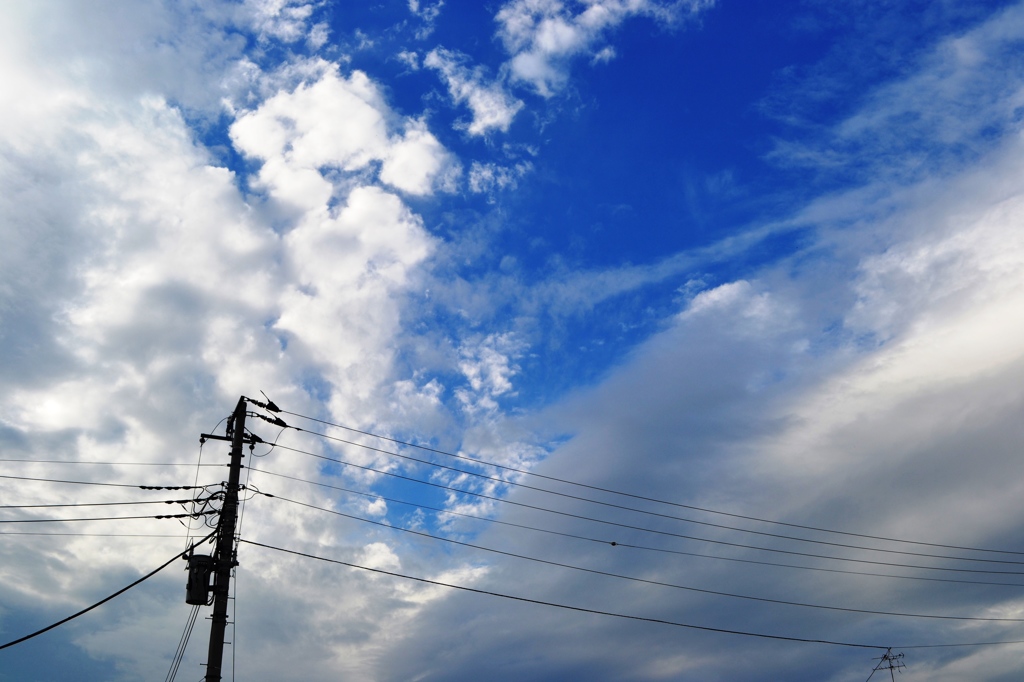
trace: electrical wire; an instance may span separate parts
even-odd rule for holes
[[[282,445],[277,447],[378,474],[484,499],[570,518],[659,535],[732,547],[797,556],[874,565],[979,574],[1024,575],[1023,571],[1005,571],[959,568],[936,567],[863,559],[840,557],[776,548],[764,547],[653,529],[571,513],[488,495],[433,482],[317,454]]]
[[[46,504],[24,505],[0,505],[0,509],[15,509],[48,508],[83,507],[102,506],[116,506],[137,505],[160,504],[186,504],[195,500],[190,499],[186,500],[166,500],[144,501],[116,502],[78,503]]]
[[[190,513],[181,513],[183,514],[139,516],[102,517],[80,518],[68,518],[56,519],[52,518],[38,519],[6,519],[0,520],[0,524],[15,523],[37,523],[60,522],[82,522],[95,521],[128,520],[151,519],[179,519],[195,516]],[[215,511],[209,511],[198,513],[202,515],[209,515],[219,513]]]
[[[205,488],[211,486],[154,486],[131,484],[70,480],[6,475],[0,475],[0,479],[8,479],[69,484],[135,488],[147,490],[185,490],[199,488]]]
[[[293,550],[278,547],[242,538],[239,542],[280,552],[363,570],[447,588],[534,604],[580,612],[704,631],[761,638],[806,643],[824,644],[845,647],[883,650],[890,648],[885,646],[820,639],[812,639],[711,627],[653,618],[618,613],[563,604],[463,586],[360,565],[354,563],[331,559]]]
[[[106,603],[155,575],[180,558],[182,554],[175,554],[172,558],[154,570],[128,585],[105,598],[82,610],[44,628],[12,641],[0,645],[0,650],[5,649],[23,642],[45,633],[78,617]],[[202,543],[200,542],[194,543],[193,547]],[[210,534],[204,541],[214,534]]]
[[[264,469],[250,468],[250,471],[295,481],[361,496],[432,511],[443,514],[457,516],[499,525],[512,527],[615,547],[708,559],[810,571],[898,579],[959,584],[971,584],[985,586],[1024,587],[1024,583],[1012,583],[899,575],[814,567],[704,554],[670,549],[625,543],[536,527],[460,512],[456,512],[426,505],[401,500],[373,493],[369,493],[277,473]]]
[[[198,480],[202,463],[203,447],[206,439],[200,438],[199,449],[193,486],[198,485]],[[186,547],[191,540],[193,530],[192,523],[193,519],[190,518],[186,526],[186,536],[185,541]],[[196,512],[196,505],[194,502],[191,511]],[[214,431],[224,420],[223,418],[214,428]]]
[[[165,678],[165,682],[173,682],[176,676],[184,655],[186,649],[200,609],[200,605],[193,605],[190,614],[187,619],[185,627],[172,660],[171,666]]]
[[[82,533],[60,532],[29,532],[7,531],[0,531],[0,535],[44,536],[70,536],[93,537],[121,537],[164,538],[180,538],[179,534],[131,534],[109,533]]]
[[[294,500],[273,494],[273,499],[385,528],[456,545],[518,559],[587,573],[645,584],[717,596],[796,607],[874,615],[896,617],[964,621],[997,622],[1008,622],[1015,623],[1024,622],[1024,618],[1006,618],[972,617],[892,612],[814,604],[746,595],[694,587],[641,578],[568,564],[478,545],[366,518]]]
[[[455,468],[361,444],[318,434],[326,438],[339,441],[376,452],[430,465],[435,467],[548,494],[616,509],[624,510],[656,517],[725,530],[799,542],[881,553],[964,561],[1018,565],[1024,566],[1024,561],[949,556],[904,550],[887,549],[805,538],[782,534],[743,528],[660,513],[559,492],[488,476]],[[279,447],[322,459],[342,463],[340,460],[323,455],[284,446]]]
[[[1015,551],[999,549],[981,548],[903,539],[844,531],[815,526],[805,525],[722,511],[616,490],[551,476],[449,452],[397,439],[281,409],[280,412],[330,426],[335,427],[398,444],[466,461],[480,465],[486,465],[510,472],[583,488],[686,509],[735,518],[801,529],[860,538],[968,551],[986,552],[1024,556],[1024,551]],[[295,427],[288,427],[293,429],[388,454],[402,456],[351,441],[340,439],[324,434]],[[513,485],[524,485],[499,479],[487,477]],[[470,475],[480,475],[475,473],[454,469]],[[425,460],[415,460],[440,466]]]
[[[90,461],[68,460],[49,460],[27,459],[0,459],[0,462],[9,463],[28,463],[51,464],[61,464],[78,465],[82,464],[97,465],[126,466],[193,466],[189,463],[159,462],[132,462],[110,461]],[[226,466],[217,464],[207,464],[201,466],[211,467]]]
[[[239,542],[280,552],[376,573],[467,592],[579,612],[717,633],[785,641],[829,645],[852,648],[886,650],[893,648],[903,649],[953,647],[973,647],[1022,644],[1024,640],[997,641],[903,646],[896,647],[821,639],[814,639],[711,627],[587,608],[528,598],[428,579],[318,556],[306,553],[274,546],[242,538]]]

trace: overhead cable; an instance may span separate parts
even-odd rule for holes
[[[19,644],[60,626],[108,602],[158,573],[182,556],[179,552],[159,567],[123,588],[103,599],[68,617],[30,634],[4,644],[0,645],[0,650]],[[216,533],[212,533],[201,540],[193,543],[192,547],[200,545]]]
[[[165,500],[143,501],[109,502],[79,503],[44,504],[22,505],[0,505],[0,509],[15,509],[48,508],[84,507],[101,506],[123,506],[138,505],[161,504],[186,504],[196,501],[192,499],[184,500]]]
[[[355,468],[440,489],[477,497],[523,508],[531,509],[560,516],[653,534],[746,549],[790,555],[883,566],[911,568],[936,571],[948,571],[960,573],[1011,575],[1024,575],[1024,571],[1010,571],[939,567],[896,563],[873,560],[831,556],[785,549],[765,547],[708,538],[649,528],[551,509],[445,485],[346,461],[282,445],[276,447]]]
[[[746,595],[694,587],[641,578],[573,565],[478,545],[362,517],[274,495],[274,499],[389,529],[473,549],[527,561],[613,578],[650,585],[724,597],[796,607],[895,617],[965,621],[1002,622],[1024,622],[1024,618],[971,617],[893,612],[814,604]]]
[[[56,483],[69,484],[135,488],[147,490],[186,490],[210,487],[210,485],[202,486],[158,486],[89,481],[72,480],[6,475],[0,475],[0,479],[6,479]]]
[[[271,550],[390,576],[457,590],[567,610],[704,631],[759,638],[786,641],[829,645],[852,648],[886,650],[890,648],[910,649],[915,648],[965,647],[973,647],[1022,644],[1024,640],[994,641],[903,646],[896,647],[821,639],[814,639],[711,627],[586,608],[501,593],[428,579],[318,556],[240,538],[240,542]]]
[[[172,659],[171,665],[165,678],[165,682],[174,682],[182,661],[200,609],[199,605],[194,604],[187,619],[185,627],[181,636],[175,653]]]
[[[397,499],[374,493],[363,492],[329,484],[277,473],[264,469],[250,468],[251,472],[282,478],[361,496],[432,511],[439,513],[558,536],[581,540],[607,546],[708,559],[800,570],[897,579],[988,586],[999,586],[1024,588],[1024,583],[1012,583],[888,574],[798,565],[722,556],[625,543],[620,541],[594,538],[576,534],[546,529],[460,512],[453,511]]]
[[[174,519],[189,518],[197,516],[217,514],[219,511],[205,511],[207,512],[173,514],[167,515],[131,516],[107,517],[75,518],[53,518],[31,519],[4,519],[0,520],[0,524],[15,523],[45,523],[68,522],[109,521],[135,520],[144,519]]]
[[[446,451],[385,436],[379,434],[285,410],[278,410],[283,413],[401,445],[511,472],[592,490],[713,514],[812,531],[878,540],[959,550],[998,553],[1024,556],[1024,551],[972,547],[888,537],[793,523],[711,509],[598,486],[538,473]],[[329,438],[333,437],[308,430],[290,427],[297,430]],[[361,447],[368,447],[354,442],[337,439]]]
[[[72,465],[88,464],[93,465],[132,466],[194,466],[190,463],[166,462],[133,462],[111,461],[93,461],[71,460],[52,460],[26,459],[0,459],[0,462],[11,463],[65,464]],[[204,467],[224,467],[224,464],[203,464]]]
[[[0,535],[21,536],[70,536],[93,537],[119,537],[164,538],[180,538],[180,534],[133,534],[111,533],[60,532],[32,532],[10,531],[0,531]]]
[[[1024,561],[962,557],[864,546],[795,536],[743,528],[656,512],[551,490],[477,473],[382,449],[322,434],[313,434],[319,436],[376,452],[483,479],[547,494],[615,509],[623,510],[650,516],[737,532],[805,543],[892,554],[988,563],[1024,565]],[[340,461],[326,456],[278,445],[278,447],[331,461]],[[940,545],[952,549],[964,549],[950,545]],[[1016,555],[1020,553],[999,551],[999,553]],[[995,550],[977,550],[994,552]]]

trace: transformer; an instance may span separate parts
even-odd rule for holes
[[[208,605],[210,601],[211,586],[210,581],[215,564],[214,558],[206,555],[190,555],[188,561],[188,579],[186,589],[186,603],[192,605]]]

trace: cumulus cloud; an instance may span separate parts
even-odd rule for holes
[[[0,24],[2,88],[18,90],[0,104],[0,175],[8,189],[0,200],[0,221],[5,241],[0,282],[0,346],[9,359],[0,372],[3,387],[1,439],[9,456],[194,463],[195,449],[181,447],[183,434],[209,431],[239,395],[260,388],[302,411],[365,423],[390,396],[402,294],[436,243],[401,198],[452,188],[459,166],[420,119],[395,115],[366,74],[340,75],[336,64],[295,58],[273,72],[244,58],[231,34],[235,6],[207,4],[204,13],[155,4],[153,16],[95,38],[75,27],[82,14],[72,2],[44,32],[30,29],[46,8],[11,7]],[[180,552],[184,536],[158,521],[139,521],[134,531],[171,534],[171,538],[68,542],[56,555],[46,548],[4,546],[4,602],[20,614],[30,594],[61,615],[155,567],[152,559]],[[129,608],[76,632],[78,645],[97,658],[109,656],[113,642],[133,641],[133,654],[120,659],[125,674],[147,677],[164,665],[166,628],[184,623],[178,574],[149,593],[169,618],[148,620],[145,634]],[[261,517],[253,536],[284,538],[359,559],[370,546],[373,560],[391,566],[383,538],[342,532],[323,515],[250,501],[247,514]],[[199,141],[179,106],[215,119],[225,92],[235,95],[229,142],[258,168],[251,185],[221,165]],[[297,40],[309,31],[305,6],[264,2],[266,39]],[[183,484],[182,469],[168,467],[91,469],[108,482]],[[273,610],[278,603],[277,563],[252,555],[249,588],[256,601]],[[5,479],[2,496],[13,502],[76,497],[57,484],[13,485]],[[309,486],[265,474],[259,485],[333,508],[339,501]],[[311,676],[327,676],[330,648],[358,635],[333,633],[310,659]],[[122,59],[140,37],[170,47],[163,58]],[[284,464],[291,476],[319,479],[316,461],[299,459]],[[333,610],[317,596],[302,621],[316,628]],[[295,580],[330,585],[336,576],[296,565]],[[86,12],[99,27],[121,26],[112,15],[131,4]],[[387,506],[345,500],[342,504],[379,518]],[[253,660],[272,675],[278,664],[255,647]],[[15,635],[24,621],[7,609],[2,628]],[[267,628],[269,615],[262,606],[250,612],[254,628]],[[46,465],[25,463],[19,475],[46,474]],[[244,635],[266,645],[272,627]],[[315,596],[299,588],[288,598],[297,604]],[[104,578],[81,572],[82,564],[101,568]],[[46,556],[47,571],[23,570]],[[371,609],[358,627],[373,631]],[[105,66],[128,63],[112,78]],[[82,65],[73,73],[56,66],[72,62]],[[348,604],[356,613],[367,606],[358,600]],[[411,590],[419,605],[431,599]]]
[[[381,163],[379,177],[384,183],[409,194],[424,195],[438,188],[450,188],[458,171],[456,162],[420,120],[410,119],[400,122],[402,133],[392,132],[390,126],[398,120],[390,111],[377,88],[364,73],[356,71],[344,79],[334,70],[327,70],[313,83],[302,83],[292,92],[280,93],[261,104],[259,108],[241,116],[231,129],[232,138],[242,152],[265,161],[258,178],[280,200],[304,209],[327,204],[333,189],[318,169],[335,168],[348,173],[369,172],[374,161]]]
[[[42,14],[14,5],[0,24],[0,89],[0,223],[5,243],[0,259],[0,431],[4,454],[194,464],[181,438],[211,429],[239,393],[263,387],[283,406],[360,426],[389,424],[436,434],[468,414],[476,423],[451,450],[547,475],[765,517],[930,539],[1005,546],[1021,534],[1017,467],[1024,354],[1020,339],[1024,150],[1015,129],[972,163],[901,188],[878,184],[823,197],[792,217],[708,249],[645,265],[558,274],[532,288],[506,277],[493,290],[463,286],[470,312],[512,300],[513,319],[423,341],[449,375],[402,370],[406,312],[427,297],[404,301],[442,246],[403,197],[425,198],[453,187],[459,165],[420,117],[398,115],[371,76],[320,60],[294,58],[275,71],[242,58],[231,32],[232,4],[209,16],[161,4],[125,34],[75,30],[95,12],[107,27],[133,4],[81,11],[53,12],[52,33],[30,30]],[[243,545],[238,576],[240,674],[266,679],[351,677],[363,679],[693,678],[783,678],[806,667],[805,653],[680,633],[457,594]],[[280,496],[247,501],[244,536],[323,556],[553,601],[721,626],[812,636],[835,631],[856,640],[895,635],[880,619],[847,619],[744,607],[676,591],[624,589],[615,579],[409,539],[386,526],[360,527],[284,501],[286,496],[392,523],[397,505],[274,475],[332,484],[356,480],[384,486],[383,478],[279,449],[248,461],[252,484]],[[1018,614],[1020,600],[994,590],[960,586],[956,593],[861,576],[838,582],[713,559],[707,546],[661,536],[659,547],[702,555],[649,554],[608,540],[654,541],[639,529],[593,525],[565,514],[588,510],[581,500],[559,497],[560,516],[439,491],[437,505],[588,539],[409,514],[408,526],[472,534],[481,545],[665,581],[719,586],[791,599],[864,604],[891,609]],[[515,325],[541,308],[555,323],[629,291],[687,273],[794,225],[809,232],[796,255],[712,287],[698,281],[657,332],[603,377],[534,415],[505,414],[521,385],[531,339]],[[182,550],[181,538],[82,538],[57,546],[50,537],[0,548],[4,629],[16,636],[27,608],[60,618]],[[117,655],[118,674],[148,679],[164,665],[187,614],[179,571],[110,606],[106,619],[68,626],[69,639],[98,660]],[[532,55],[531,86],[554,91],[572,58],[604,53],[603,34],[652,4],[589,2],[594,14],[540,1],[506,7],[517,54]],[[454,74],[479,134],[508,128],[517,103],[450,54],[436,50],[433,69]],[[217,111],[225,91],[232,97],[229,143],[256,170],[243,179],[219,164],[188,123],[191,110]],[[250,4],[270,11],[265,39],[297,41],[316,32],[302,4]],[[512,488],[507,482],[451,472],[431,478],[531,505],[554,506],[546,492]],[[396,471],[393,459],[289,431],[279,443]],[[512,188],[521,167],[478,162],[468,170],[471,191]],[[53,484],[0,483],[8,504],[82,498]],[[180,484],[182,468],[94,469],[110,482]],[[139,37],[169,46],[165,57],[141,59],[112,76],[94,65],[121,63]],[[864,110],[839,127],[867,141],[899,119]],[[952,657],[921,664],[932,679],[960,679],[980,661]],[[889,105],[914,83],[943,80],[931,62],[870,102]],[[1000,638],[997,626],[943,630],[920,627],[921,636]],[[983,661],[992,679],[1016,669],[1015,651],[1007,648]],[[1016,92],[1006,90],[984,112],[1016,106]],[[207,443],[203,462],[222,462],[223,453]],[[728,559],[764,558],[734,546]],[[853,660],[823,652],[822,667]],[[18,471],[43,476],[47,465],[33,463]],[[168,532],[155,521],[139,523],[140,531]],[[510,646],[531,651],[508,665]],[[681,527],[661,516],[651,529]]]
[[[313,16],[317,4],[300,0],[245,0],[243,7],[248,19],[258,34],[265,40],[271,38],[288,43],[293,43],[308,37],[315,42],[321,37],[326,39],[326,25],[318,24],[314,31],[316,38],[310,35],[309,19]]]

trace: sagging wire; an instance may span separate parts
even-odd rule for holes
[[[22,637],[0,645],[0,650],[16,645],[33,638],[60,626],[106,603],[155,575],[180,558],[184,558],[183,554],[176,555],[154,570],[105,598],[53,624]],[[213,537],[212,533],[205,538],[193,544],[188,551]]]

